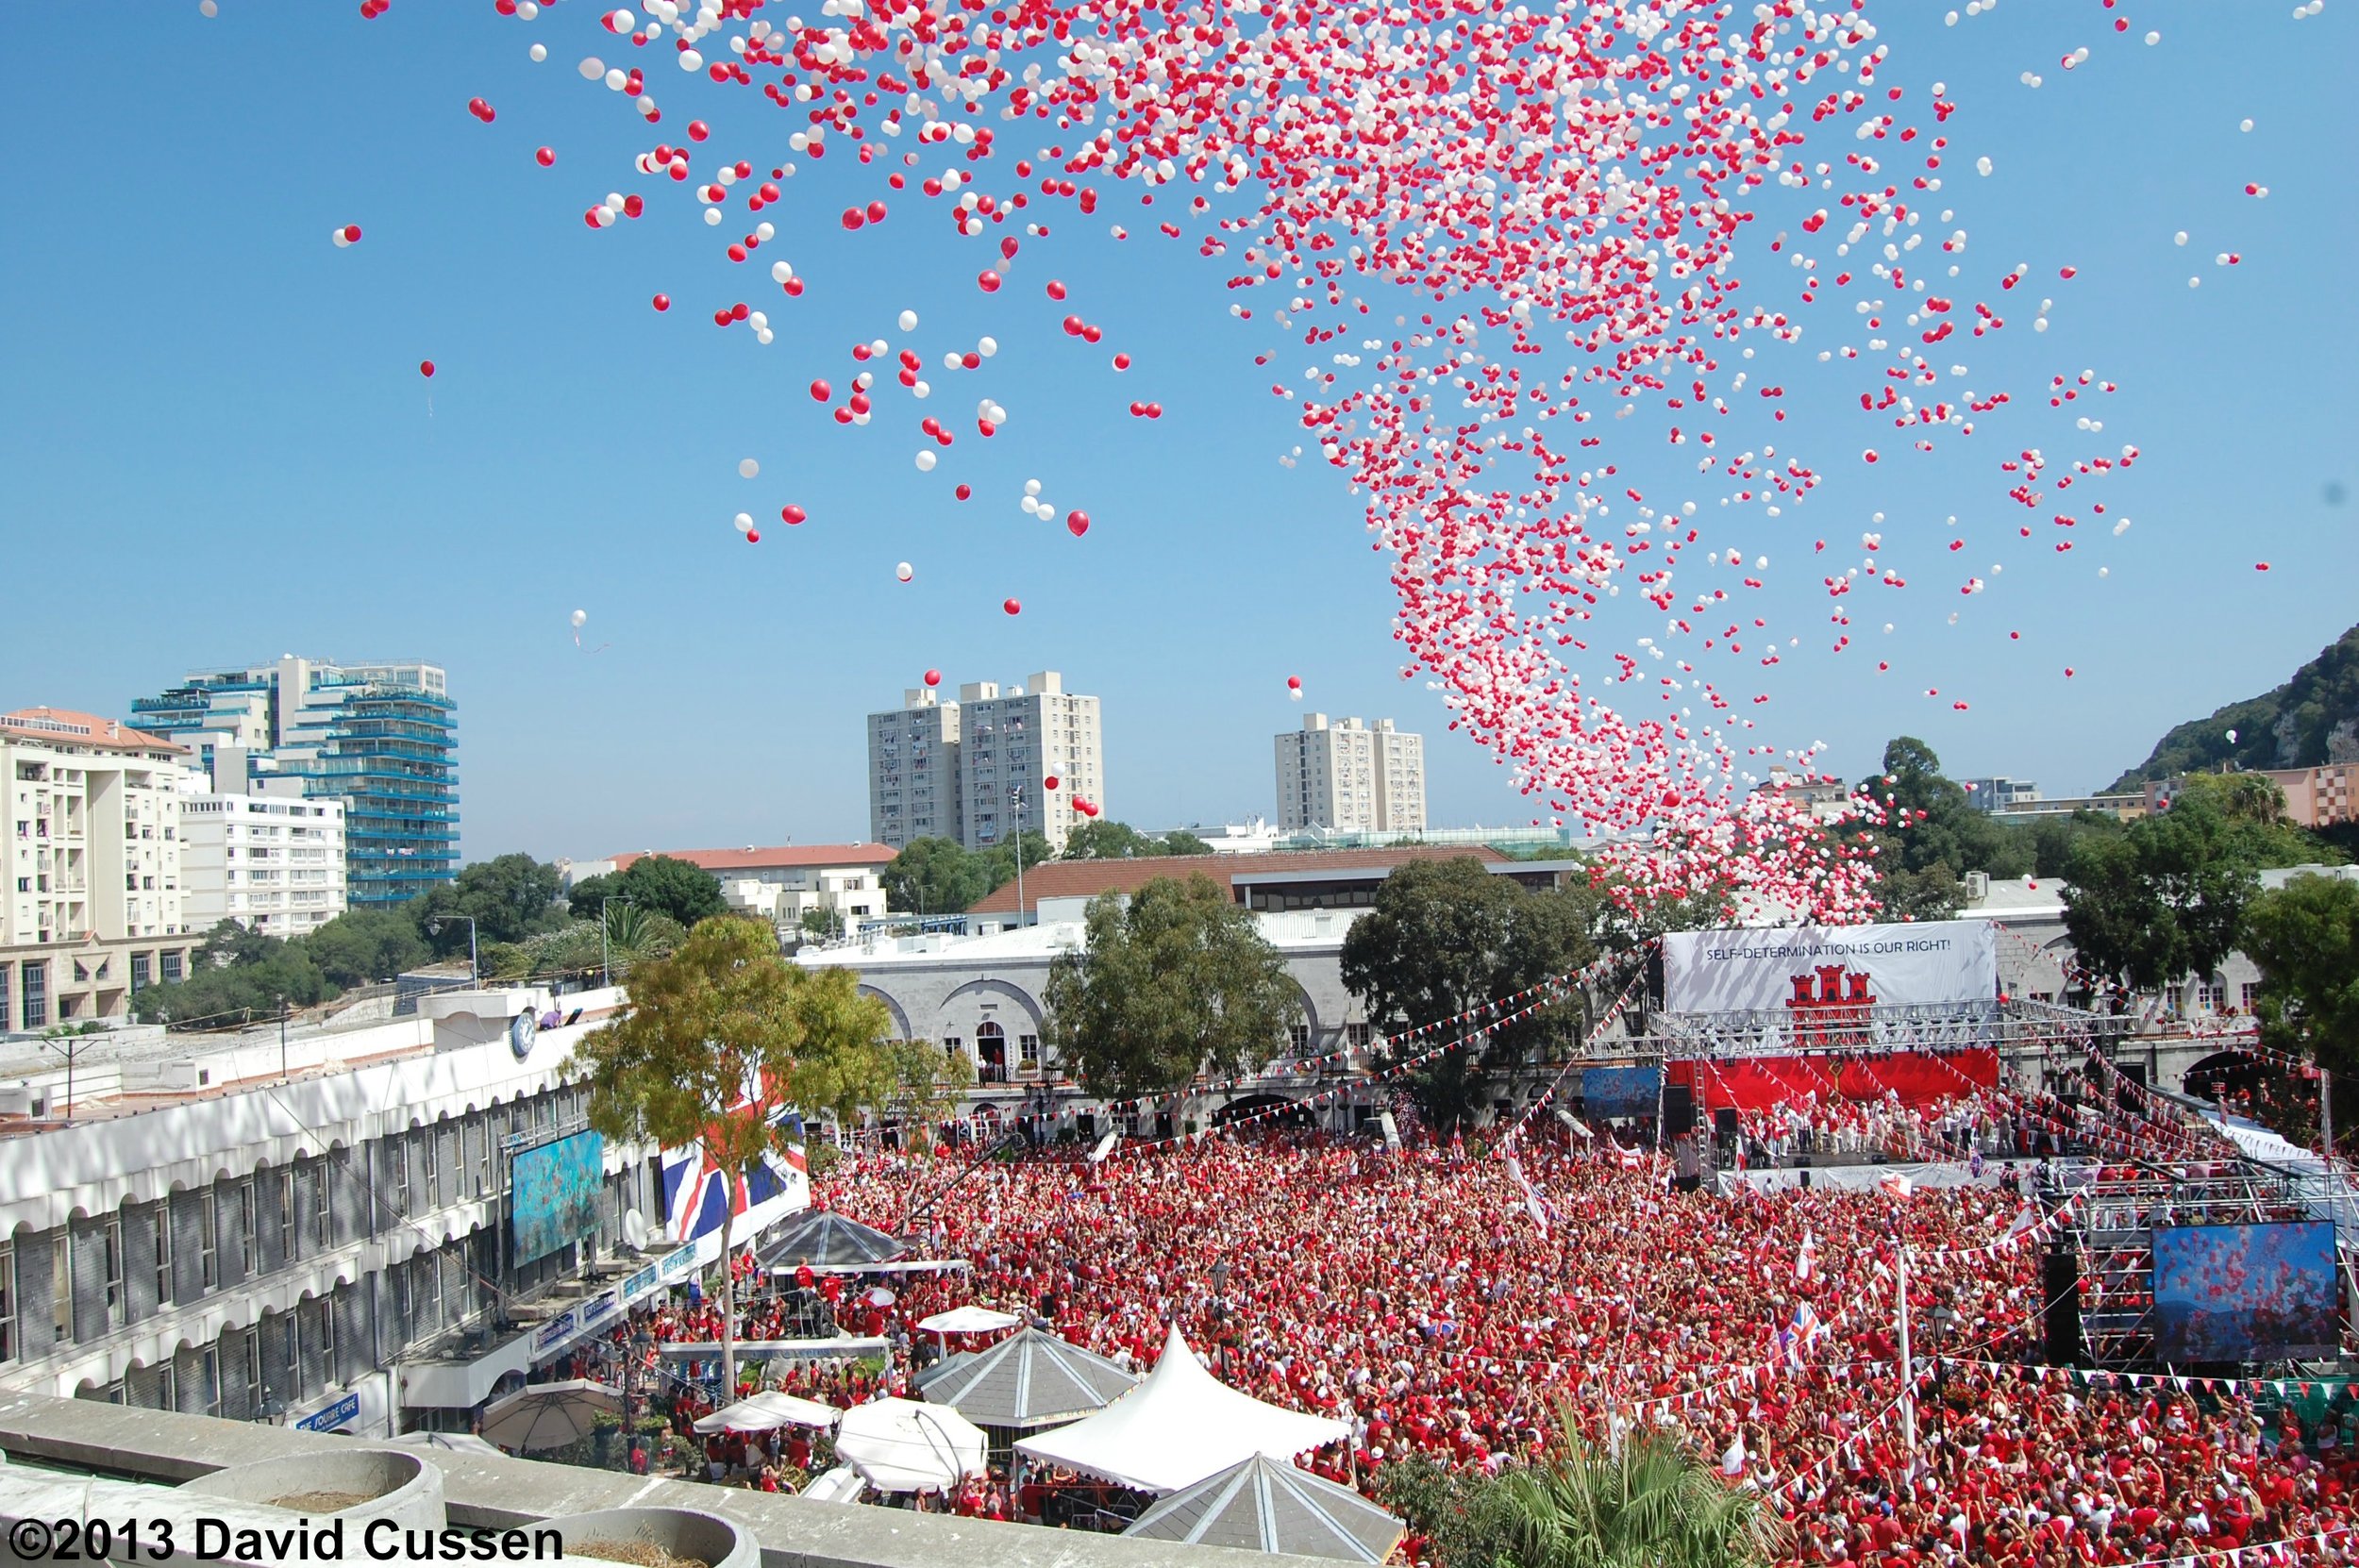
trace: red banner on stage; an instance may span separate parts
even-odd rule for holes
[[[1756,1057],[1711,1061],[1677,1061],[1667,1064],[1667,1082],[1691,1086],[1699,1113],[1731,1107],[1745,1110],[1760,1110],[1815,1098],[1822,1105],[1837,1099],[1879,1103],[1894,1093],[1904,1107],[1920,1107],[1998,1085],[1999,1062],[1996,1048],[1979,1047],[1941,1053],[1910,1052],[1849,1057],[1831,1055]]]

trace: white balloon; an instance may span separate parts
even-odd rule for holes
[[[1041,493],[1043,487],[1042,482],[1036,479],[1028,479],[1025,485],[1025,492],[1028,496],[1036,497]]]
[[[595,81],[601,79],[605,75],[606,68],[603,61],[594,56],[581,60],[577,68],[580,75],[586,80]]]
[[[547,50],[545,44],[535,42],[528,51],[528,57],[534,63],[544,62],[547,57]]]
[[[760,473],[760,465],[757,459],[749,457],[742,459],[738,465],[738,471],[742,477],[751,479]]]
[[[748,513],[740,512],[733,518],[733,525],[738,532],[742,534],[750,532],[754,525],[752,517]]]
[[[2238,731],[2234,728],[2230,728],[2225,732],[2227,741],[2233,745],[2238,742]]]
[[[571,625],[577,629],[586,623],[587,617],[586,610],[577,609],[570,614]]]
[[[218,8],[215,0],[200,0],[199,8],[200,14],[209,19],[216,17],[218,13]]]
[[[937,464],[937,455],[931,451],[920,451],[915,456],[915,465],[920,472],[930,472]]]
[[[914,330],[919,323],[917,313],[912,309],[904,309],[898,314],[897,323],[900,331],[907,332]]]
[[[911,563],[904,561],[897,564],[895,571],[896,579],[904,583],[910,582],[914,575]]]
[[[980,356],[987,359],[995,356],[999,345],[995,338],[985,335],[978,342],[977,351]]]
[[[783,284],[793,276],[793,269],[790,263],[782,259],[774,263],[770,273],[775,281]]]

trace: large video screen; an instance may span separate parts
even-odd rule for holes
[[[1659,1113],[1662,1067],[1651,1065],[1582,1069],[1581,1085],[1584,1113],[1593,1118],[1653,1118]]]
[[[2334,1355],[2339,1350],[2339,1282],[2333,1224],[2320,1222],[2158,1227],[2153,1232],[2156,1356],[2165,1362],[2196,1363],[2259,1360]]]
[[[596,1229],[604,1150],[602,1136],[587,1130],[516,1155],[512,1162],[510,1205],[513,1261],[520,1266],[555,1252]]]

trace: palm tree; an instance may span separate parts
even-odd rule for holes
[[[1561,1413],[1564,1442],[1545,1462],[1508,1473],[1496,1483],[1505,1516],[1504,1530],[1516,1568],[1760,1568],[1777,1558],[1786,1529],[1759,1493],[1732,1488],[1675,1433],[1658,1428],[1628,1437],[1616,1453],[1576,1435],[1572,1410]]]

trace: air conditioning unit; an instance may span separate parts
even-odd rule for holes
[[[1980,903],[1987,899],[1990,892],[1990,878],[1988,873],[1982,871],[1969,871],[1965,875],[1964,883],[1966,897],[1970,902]]]

